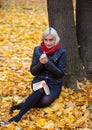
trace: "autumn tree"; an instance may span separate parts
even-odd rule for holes
[[[55,28],[59,34],[61,38],[61,47],[62,45],[65,49],[66,47],[67,53],[67,65],[66,74],[64,82],[65,86],[67,86],[72,87],[76,89],[76,80],[80,80],[83,79],[84,73],[83,66],[82,66],[78,51],[77,40],[76,33],[76,29],[74,21],[74,16],[73,9],[72,0],[53,0],[55,1],[51,0],[47,0],[48,17],[49,21],[49,25]]]
[[[86,72],[87,76],[88,79],[91,80],[92,80],[92,0],[77,0],[76,6],[77,4],[76,11],[76,25],[77,35],[78,43],[80,46],[80,56],[82,60],[83,64],[85,67]]]

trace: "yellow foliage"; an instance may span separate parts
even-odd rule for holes
[[[11,55],[11,52],[10,51],[6,51],[6,55],[7,57]]]
[[[39,127],[43,127],[45,125],[46,121],[46,119],[40,119],[36,118],[36,125]]]

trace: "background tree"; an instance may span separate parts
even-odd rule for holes
[[[92,80],[92,0],[77,0],[76,6],[77,4],[76,13],[76,24],[77,36],[78,42],[80,45],[80,54],[83,64],[85,67],[86,72],[87,76],[88,79]]]
[[[66,74],[64,82],[65,86],[67,86],[72,87],[76,89],[76,80],[81,80],[83,78],[84,74],[83,65],[82,67],[81,61],[79,55],[77,44],[76,30],[74,20],[74,16],[73,9],[72,0],[53,0],[55,1],[51,0],[47,0],[47,7],[48,13],[49,25],[55,28],[59,34],[61,38],[61,45],[67,49],[67,67]]]
[[[0,9],[2,7],[1,2],[1,0],[0,1]]]

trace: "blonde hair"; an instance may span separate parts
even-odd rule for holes
[[[50,34],[55,38],[55,45],[59,43],[60,39],[60,38],[58,34],[54,28],[50,27],[48,28],[44,31],[44,32],[42,36],[42,42],[45,38],[46,37]]]

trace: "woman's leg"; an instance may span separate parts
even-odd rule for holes
[[[40,89],[36,91],[28,96],[28,97],[25,101],[21,108],[19,113],[15,116],[8,121],[10,122],[14,122],[12,121],[18,122],[26,112],[30,110],[30,109],[35,107],[35,106],[39,101],[45,94],[43,89]]]
[[[51,105],[52,102],[54,102],[54,100],[58,98],[61,92],[61,87],[57,85],[54,85],[52,89],[50,91],[50,95],[46,95],[42,97],[40,101],[39,101],[35,107],[37,107],[41,108],[46,107],[50,105]]]

